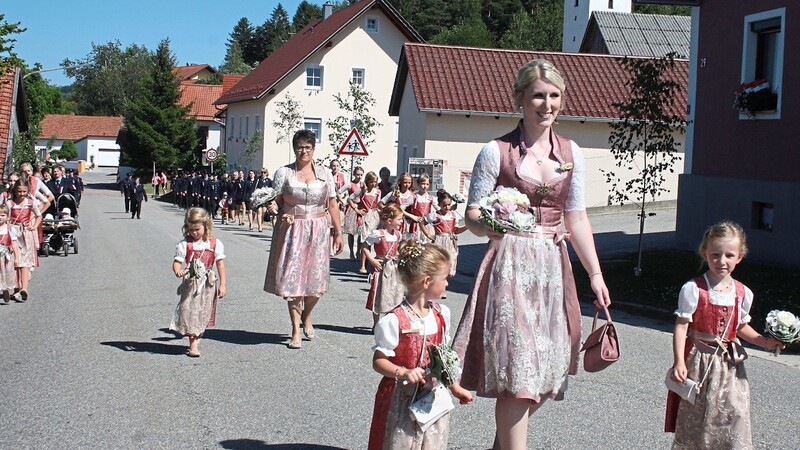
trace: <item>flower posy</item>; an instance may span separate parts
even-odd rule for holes
[[[194,279],[198,279],[205,275],[207,271],[205,264],[199,259],[193,259],[188,266],[188,274],[190,278]]]
[[[791,344],[800,341],[800,319],[792,313],[787,311],[773,310],[767,314],[765,332],[776,339],[786,344]],[[779,354],[779,350],[776,350],[776,355]]]
[[[458,193],[454,193],[452,196],[453,201],[458,204],[465,203],[466,201],[466,199],[462,194]]]
[[[250,200],[253,207],[258,207],[264,205],[269,202],[275,199],[277,195],[277,191],[270,187],[262,187],[254,191],[252,196]]]
[[[434,377],[440,380],[445,386],[449,387],[458,380],[460,368],[460,363],[457,353],[447,344],[432,345],[429,350],[431,358],[428,368],[429,373]]]
[[[510,230],[525,232],[533,231],[535,227],[535,216],[528,197],[516,189],[499,186],[490,195],[480,200],[479,205],[482,218],[487,225],[496,231],[504,233]]]

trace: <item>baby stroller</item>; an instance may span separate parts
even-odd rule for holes
[[[69,255],[70,248],[76,255],[78,252],[78,243],[77,238],[74,234],[79,227],[77,219],[77,203],[74,197],[69,194],[62,194],[56,201],[56,207],[59,217],[54,219],[51,214],[47,214],[42,222],[43,230],[43,239],[41,247],[43,256],[49,256],[50,252],[58,253],[61,252],[65,256]]]

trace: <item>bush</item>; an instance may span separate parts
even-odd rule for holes
[[[63,159],[68,161],[77,158],[78,154],[78,150],[76,145],[70,140],[65,140],[62,145],[61,149],[51,152],[51,156],[56,158]]]

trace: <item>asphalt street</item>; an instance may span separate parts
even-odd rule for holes
[[[130,219],[110,172],[95,171],[83,177],[89,183],[80,212],[79,254],[43,258],[32,279],[29,301],[0,307],[0,449],[365,449],[378,375],[371,369],[371,315],[364,307],[368,284],[344,254],[332,260],[331,290],[315,309],[316,338],[298,350],[287,349],[289,322],[284,300],[262,292],[270,235],[230,225],[215,228],[215,235],[226,244],[229,295],[219,303],[216,327],[209,329],[201,343],[202,358],[185,357],[187,341],[167,331],[177,300],[177,281],[170,269],[176,243],[181,239],[182,211],[165,202],[152,199],[142,207],[142,220]],[[671,324],[618,311],[614,315],[621,341],[622,359],[601,373],[572,376],[564,402],[548,402],[533,416],[528,437],[531,449],[669,449],[672,436],[662,432],[666,391],[662,379],[671,362]],[[797,402],[800,397],[800,361],[797,355],[774,356],[753,350],[746,363],[752,391],[752,424],[757,449],[799,449]],[[486,449],[492,445],[494,402],[479,398],[474,404],[456,407],[451,417],[450,449]],[[601,253],[609,254],[635,240],[636,215],[606,210],[591,214]],[[445,301],[458,321],[471,280],[468,274],[479,256],[481,240],[462,235],[463,265]],[[668,246],[674,226],[674,209],[667,209],[649,224],[649,243]],[[584,305],[584,335],[591,325],[590,306]]]

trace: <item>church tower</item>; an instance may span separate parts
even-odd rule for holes
[[[592,12],[597,11],[609,11],[625,13],[632,13],[632,0],[564,0],[564,16],[562,48],[562,52],[578,52],[580,48]]]

